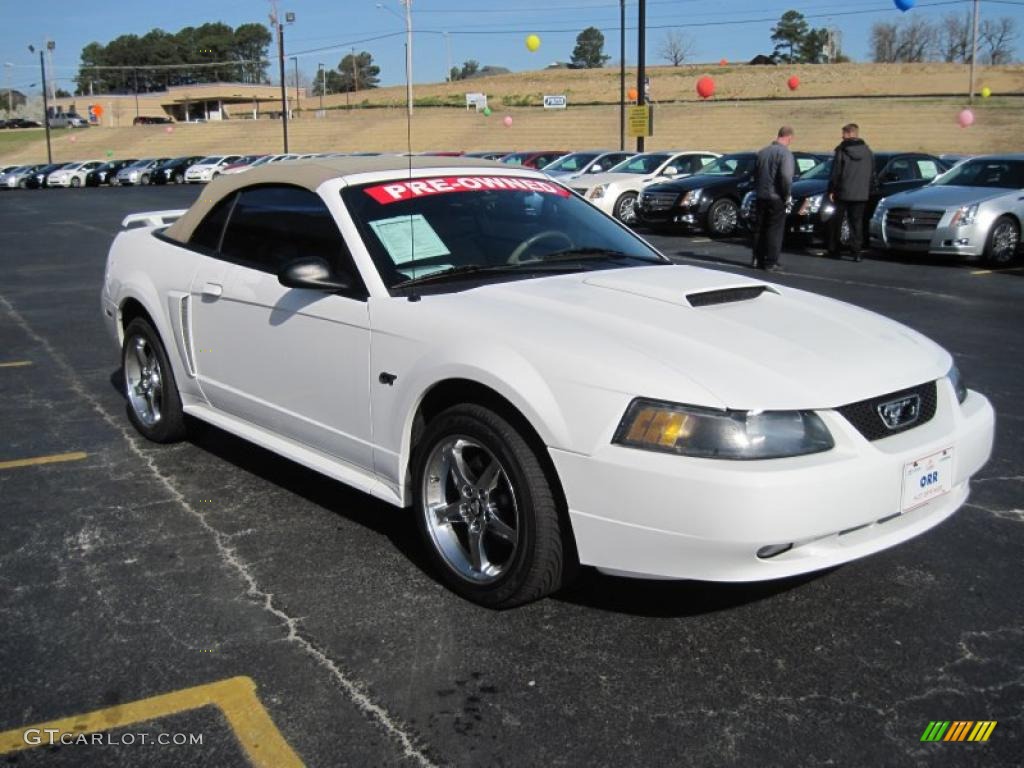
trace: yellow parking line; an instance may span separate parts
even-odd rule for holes
[[[66,454],[49,455],[16,460],[0,461],[0,470],[10,469],[73,461],[81,460],[86,458],[88,454],[84,452],[71,452]]]
[[[971,276],[979,276],[1011,271],[1019,271],[1022,267],[1009,267],[1007,268],[987,269],[975,270],[971,272]]]
[[[32,361],[22,360],[23,361],[0,362],[0,368],[13,368],[24,367],[32,365]]]
[[[57,740],[65,733],[71,736],[108,731],[162,718],[211,705],[217,706],[223,713],[251,763],[258,768],[302,768],[303,763],[278,730],[256,694],[256,684],[250,677],[241,676],[213,683],[202,685],[57,720],[18,728],[0,733],[0,755],[24,750],[36,746],[25,742],[25,731],[32,729],[41,733],[51,732]]]

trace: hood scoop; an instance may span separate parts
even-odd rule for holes
[[[745,301],[758,298],[765,292],[778,293],[768,285],[756,285],[713,290],[691,293],[686,295],[687,302],[693,307],[703,307]]]

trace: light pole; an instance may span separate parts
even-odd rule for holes
[[[625,0],[620,0],[620,111],[620,151],[624,150],[625,142]]]
[[[284,25],[279,19],[275,5],[270,17],[271,23],[276,28],[278,35],[278,51],[281,94],[283,140],[283,150],[286,155],[289,151],[288,132],[288,124],[287,87],[285,73],[284,40]],[[295,22],[295,13],[286,11],[284,23],[290,24]]]
[[[980,4],[979,0],[974,0],[973,8],[972,35],[972,45],[970,63],[969,103],[973,104],[974,100],[975,86],[975,68],[978,45],[978,38],[979,18]]]
[[[324,63],[318,63],[318,71],[321,78],[320,101],[320,111],[323,112],[323,99],[326,88],[326,69]]]
[[[404,18],[389,7],[381,3],[377,3],[376,7],[387,11],[404,21],[406,28],[406,44],[405,49],[407,104],[407,113],[410,118],[413,113],[412,65],[412,27],[411,4],[412,0],[399,0],[405,8]]]
[[[645,80],[646,76],[645,69],[645,37],[646,15],[646,0],[639,0],[638,5],[638,72],[637,81],[638,103],[647,106],[646,85]],[[644,136],[637,136],[637,152],[644,152]]]
[[[7,86],[8,100],[7,112],[9,117],[13,110],[13,101],[12,90],[10,84],[10,70],[15,65],[11,62],[4,62],[5,74],[5,81]]]
[[[448,31],[443,32],[446,50],[446,59],[447,65],[445,78],[446,82],[451,82],[451,73],[452,65],[451,54],[450,37]]]
[[[40,49],[39,54],[42,80],[42,84],[44,107],[44,117],[43,121],[45,130],[48,163],[52,164],[52,156],[51,139],[49,121],[49,107],[47,89],[47,82],[44,50]],[[56,45],[53,41],[47,41],[45,48],[52,51]],[[28,49],[34,53],[35,49],[33,45],[29,45]]]
[[[299,80],[298,61],[296,56],[290,57],[290,58],[294,65],[294,73],[296,96],[296,111],[300,111],[301,107],[299,89]]]

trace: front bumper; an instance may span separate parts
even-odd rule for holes
[[[991,222],[981,217],[969,226],[948,226],[953,213],[947,212],[933,231],[907,231],[889,226],[884,218],[872,217],[869,226],[870,245],[882,249],[927,253],[939,255],[953,255],[971,257],[981,257],[984,253],[988,229]]]
[[[973,391],[961,406],[947,380],[939,380],[936,416],[925,425],[870,443],[836,411],[820,411],[835,439],[836,448],[824,453],[788,459],[748,462],[704,460],[642,451],[609,444],[590,456],[554,449],[550,452],[563,484],[581,562],[609,573],[636,577],[736,582],[775,579],[832,567],[899,544],[942,522],[964,503],[969,493],[969,479],[991,456],[995,416],[987,398]],[[952,491],[901,515],[904,465],[950,446],[954,448]],[[763,547],[792,544],[789,550],[769,558],[757,557]]]
[[[636,210],[638,219],[642,224],[657,225],[674,225],[689,230],[703,229],[706,215],[712,203],[713,199],[702,199],[696,203],[688,205],[678,205],[666,210],[654,211],[638,208]]]

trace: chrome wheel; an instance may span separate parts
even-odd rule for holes
[[[1005,218],[997,222],[990,236],[990,260],[996,263],[1007,263],[1013,260],[1016,255],[1019,244],[1020,233],[1016,225],[1012,220]]]
[[[615,213],[615,217],[625,224],[632,224],[636,222],[637,218],[635,209],[636,195],[630,194],[623,194],[616,203]]]
[[[736,227],[738,219],[738,211],[736,205],[729,200],[721,200],[714,204],[710,213],[712,232],[719,235],[729,235]]]
[[[125,354],[123,363],[127,397],[136,416],[144,426],[153,427],[160,422],[162,415],[164,388],[161,366],[154,349],[143,336],[134,336],[125,347]]]
[[[421,512],[434,547],[451,569],[462,578],[475,584],[489,584],[499,579],[513,563],[519,544],[520,513],[515,493],[506,470],[492,452],[476,440],[461,435],[447,437],[435,446],[428,457],[422,481]]]

